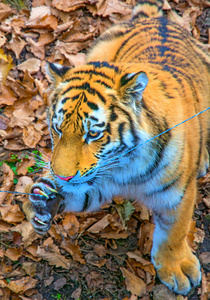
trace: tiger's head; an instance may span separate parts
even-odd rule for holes
[[[57,64],[48,63],[46,70],[52,82],[52,92],[49,99],[50,103],[48,115],[48,119],[53,148],[51,162],[51,170],[54,177],[69,183],[81,183],[90,181],[98,171],[102,172],[109,167],[111,168],[115,157],[136,146],[138,142],[138,113],[132,113],[141,110],[141,105],[142,95],[148,83],[148,78],[146,74],[140,70],[132,72],[127,68],[122,69],[117,65],[109,64],[106,62],[91,62],[83,66],[71,69]]]

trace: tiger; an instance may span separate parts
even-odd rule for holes
[[[63,211],[78,212],[89,212],[98,210],[102,205],[119,195],[128,200],[133,199],[145,205],[153,211],[155,226],[151,258],[161,282],[176,293],[187,295],[191,288],[199,285],[201,278],[200,263],[189,247],[187,237],[193,213],[197,189],[197,178],[205,175],[209,166],[209,155],[206,147],[210,119],[209,111],[198,114],[210,106],[210,58],[204,46],[179,25],[169,20],[163,15],[162,0],[147,0],[137,2],[130,20],[116,24],[101,34],[87,54],[85,64],[72,68],[48,62],[46,68],[46,73],[52,84],[49,98],[48,121],[52,144],[52,155],[50,163],[50,173],[42,177],[30,187],[29,201],[24,203],[23,209],[28,219],[39,234],[44,234],[49,230],[53,217]],[[198,113],[196,118],[190,118]],[[191,120],[182,124],[187,119]]]

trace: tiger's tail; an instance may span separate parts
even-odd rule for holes
[[[154,18],[161,17],[163,14],[162,8],[163,4],[163,0],[137,0],[137,4],[134,9],[133,11],[133,15],[132,19],[135,20],[135,19],[148,18]]]

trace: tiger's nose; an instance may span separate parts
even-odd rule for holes
[[[55,176],[62,180],[69,181],[75,176],[67,176],[69,177],[62,176],[55,174]]]

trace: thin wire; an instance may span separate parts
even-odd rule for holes
[[[187,119],[164,131],[153,137],[138,145],[130,149],[115,157],[111,159],[107,162],[102,165],[101,164],[98,168],[97,166],[94,171],[97,169],[98,169],[119,158],[136,149],[155,139],[160,136],[177,127],[192,119],[205,112],[209,110],[210,110],[210,107],[207,108],[194,115]],[[88,175],[88,173],[92,173],[92,171],[89,171],[85,174]]]
[[[9,191],[1,191],[0,189],[0,192],[8,193],[19,194],[32,195],[36,195],[38,194],[28,193],[19,192]]]

